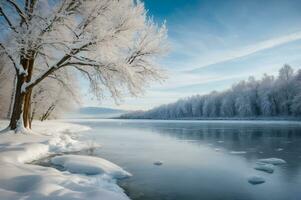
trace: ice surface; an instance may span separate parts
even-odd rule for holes
[[[77,173],[90,175],[103,174],[107,174],[113,177],[114,178],[123,178],[131,176],[131,174],[127,172],[120,167],[104,159],[97,157],[78,155],[65,155],[61,156],[56,156],[50,160],[53,164],[62,166],[68,171],[73,173]]]
[[[246,154],[248,152],[244,151],[232,151],[229,153],[234,154]]]

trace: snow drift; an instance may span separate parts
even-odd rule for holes
[[[114,178],[125,178],[131,176],[131,174],[127,172],[120,167],[104,159],[95,157],[79,155],[65,155],[61,156],[57,156],[51,159],[51,161],[53,164],[62,166],[68,171],[73,173],[77,173],[91,175],[103,174],[107,174],[113,177]]]

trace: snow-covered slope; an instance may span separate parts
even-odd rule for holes
[[[59,161],[66,163],[80,163],[83,159],[86,165],[90,164],[96,167],[105,169],[101,172],[93,176],[89,176],[77,174],[73,174],[72,170],[62,172],[53,168],[34,165],[28,163],[34,160],[47,156],[52,153],[78,150],[86,145],[74,139],[73,134],[79,131],[87,130],[88,127],[72,124],[54,121],[41,123],[34,123],[33,128],[34,132],[29,134],[15,134],[12,132],[5,132],[0,135],[0,199],[7,200],[25,199],[32,200],[48,199],[55,200],[59,199],[62,200],[87,199],[91,200],[95,199],[114,200],[127,200],[128,198],[117,184],[113,175],[117,174],[130,175],[126,171],[112,163],[103,159],[83,156],[80,157],[74,156],[55,158]],[[6,122],[0,120],[0,128],[5,128]],[[84,165],[82,169],[78,164],[78,169],[85,170]],[[105,168],[103,164],[108,165],[106,164],[111,163]]]

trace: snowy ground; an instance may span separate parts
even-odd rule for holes
[[[69,151],[75,151],[87,146],[73,138],[76,132],[87,130],[89,128],[83,126],[55,121],[50,121],[41,123],[37,122],[33,124],[33,132],[29,134],[15,134],[12,132],[7,132],[1,133],[0,146],[0,200],[14,200],[18,199],[27,200],[37,200],[41,199],[58,200],[84,199],[123,200],[129,199],[124,193],[122,189],[116,184],[116,179],[131,175],[118,166],[110,162],[103,159],[83,156],[61,156],[53,158],[53,163],[62,165],[67,170],[63,172],[49,167],[45,167],[29,164],[29,162],[48,156],[51,154]],[[0,129],[3,129],[7,125],[7,121],[0,121]],[[93,171],[93,176],[90,172]]]

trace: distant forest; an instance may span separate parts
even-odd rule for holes
[[[197,95],[182,99],[175,102],[157,107],[147,111],[139,111],[126,114],[121,116],[121,118],[150,119],[162,119],[209,118],[254,118],[277,117],[301,117],[301,70],[295,71],[288,65],[284,65],[279,71],[277,78],[276,76],[264,74],[261,80],[257,80],[251,76],[247,80],[241,81],[235,84],[228,90],[221,92],[214,91],[205,95]]]

